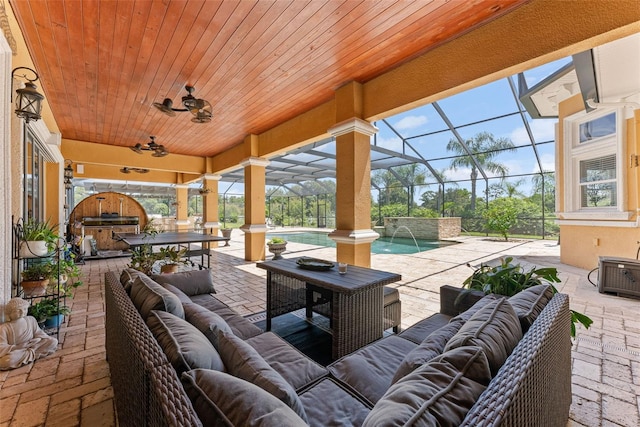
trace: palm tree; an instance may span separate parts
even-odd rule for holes
[[[407,190],[409,203],[408,204],[408,215],[411,215],[410,209],[415,204],[414,200],[415,194],[415,187],[425,183],[426,173],[425,168],[421,165],[414,163],[398,167],[394,170],[408,186]]]
[[[495,138],[490,132],[480,132],[473,137],[465,141],[466,144],[476,161],[475,163],[472,158],[463,147],[457,139],[451,139],[446,146],[447,150],[456,153],[459,157],[452,159],[450,167],[454,170],[465,167],[471,168],[471,211],[475,210],[476,196],[476,185],[478,174],[478,170],[476,164],[484,170],[498,174],[503,178],[508,173],[508,169],[505,165],[492,161],[501,151],[515,151],[515,145],[507,138]]]

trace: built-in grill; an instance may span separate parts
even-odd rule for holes
[[[139,216],[119,216],[118,213],[104,213],[97,217],[84,217],[82,223],[85,226],[102,226],[125,225],[139,225]]]

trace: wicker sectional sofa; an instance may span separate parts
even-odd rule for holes
[[[316,363],[271,332],[263,332],[216,298],[210,278],[198,272],[186,278],[179,276],[150,278],[133,271],[124,273],[107,272],[105,276],[106,312],[106,347],[119,424],[123,426],[191,426],[208,425],[315,426],[457,425],[476,426],[562,426],[566,425],[571,400],[570,315],[567,296],[544,290],[510,302],[503,298],[487,297],[469,304],[471,308],[458,315],[451,298],[441,298],[442,312],[427,318],[397,335],[387,336],[324,367]],[[210,326],[211,312],[225,321],[215,327]]]

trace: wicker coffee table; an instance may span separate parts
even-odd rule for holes
[[[258,263],[258,267],[267,270],[267,290],[266,329],[271,330],[271,318],[303,308],[307,309],[308,316],[314,304],[325,304],[330,314],[332,333],[332,357],[336,359],[382,337],[383,333],[383,286],[401,280],[400,274],[349,265],[347,274],[339,275],[337,267],[324,271],[307,270],[299,267],[296,262],[299,258],[292,258]]]

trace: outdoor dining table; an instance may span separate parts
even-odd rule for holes
[[[337,359],[383,336],[383,286],[401,280],[401,275],[389,272],[349,265],[346,274],[339,274],[337,267],[324,270],[307,270],[297,264],[298,258],[274,260],[258,263],[257,267],[267,270],[267,288],[266,329],[271,330],[271,318],[303,308],[307,308],[307,316],[311,315],[312,305],[317,302],[312,296],[315,293],[321,295],[320,302],[326,302],[330,308],[330,320],[332,332],[332,358]]]
[[[147,244],[153,246],[164,246],[176,244],[177,246],[187,248],[187,257],[201,255],[201,260],[200,267],[204,269],[204,256],[207,255],[207,263],[206,268],[210,268],[210,244],[213,242],[226,242],[230,239],[201,232],[184,232],[164,232],[155,234],[141,233],[114,233],[114,237],[124,242],[133,248]],[[200,244],[200,249],[196,250],[191,249],[191,244]]]

